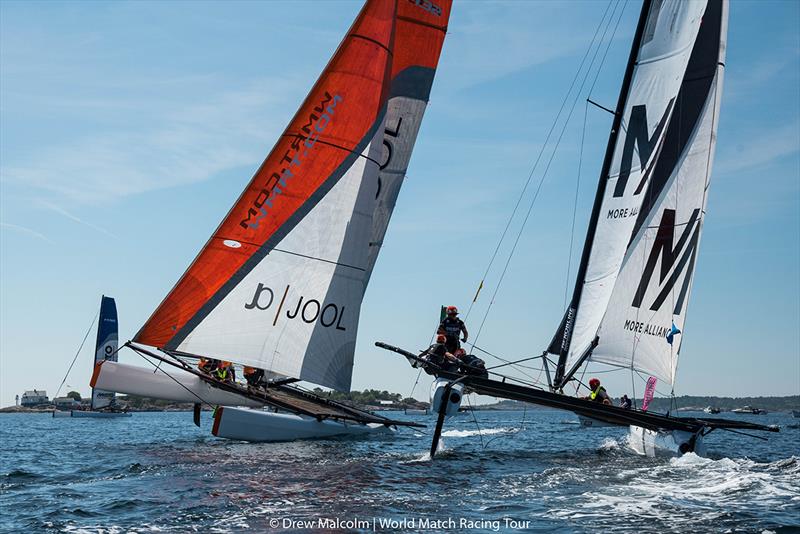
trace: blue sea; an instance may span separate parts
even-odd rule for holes
[[[0,415],[0,532],[131,532],[348,531],[491,532],[515,530],[527,532],[800,532],[800,420],[782,413],[740,417],[782,426],[767,442],[719,430],[706,437],[710,457],[642,458],[626,447],[626,430],[580,427],[572,413],[531,409],[525,412],[481,412],[462,414],[449,420],[443,435],[444,450],[432,462],[427,455],[433,423],[432,416],[405,417],[429,424],[426,430],[401,429],[392,436],[361,440],[333,439],[273,444],[254,444],[217,439],[210,435],[210,414],[203,413],[203,429],[192,425],[190,413],[137,413],[126,419],[54,419],[48,415],[16,414]]]

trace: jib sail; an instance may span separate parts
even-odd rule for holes
[[[404,0],[398,3],[394,53],[390,89],[377,190],[375,194],[376,203],[368,259],[367,280],[371,274],[381,248],[397,198],[404,180],[429,97],[445,36],[452,2],[448,0],[435,3]]]
[[[118,347],[118,320],[116,307],[114,299],[106,296],[102,296],[97,331],[97,335],[95,349],[95,363],[106,360],[112,361],[116,362],[118,357],[117,353]],[[97,389],[93,388],[92,393],[91,406],[92,410],[100,409],[108,406],[113,403],[115,396],[114,392]]]

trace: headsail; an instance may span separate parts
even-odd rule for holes
[[[639,213],[650,183],[658,156],[663,147],[667,129],[706,5],[705,1],[683,2],[679,0],[646,0],[643,6],[611,133],[572,301],[548,350],[560,357],[555,379],[556,385],[562,382],[567,371],[592,349],[602,319],[605,313]]]
[[[113,298],[102,295],[97,331],[95,358],[94,363],[107,360],[116,362],[118,357],[117,353],[118,347],[118,322],[116,306]],[[94,410],[100,409],[111,405],[115,396],[114,392],[97,389],[92,389],[91,409]]]
[[[672,119],[636,224],[635,230],[599,331],[600,341],[591,357],[592,361],[633,368],[673,383],[683,335],[668,335],[683,330],[705,212],[716,139],[725,56],[727,25],[727,1],[710,0],[680,89]]]
[[[403,0],[398,5],[390,91],[384,134],[376,201],[368,259],[367,280],[371,274],[380,251],[393,210],[406,173],[428,100],[445,37],[452,1],[445,0],[434,3]]]
[[[135,337],[136,342],[161,348],[234,361],[343,390],[349,389],[359,309],[366,278],[368,242],[371,231],[391,62],[396,0],[371,0],[366,3],[334,55],[298,111],[250,183],[184,275]]]

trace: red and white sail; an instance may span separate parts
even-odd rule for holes
[[[349,390],[360,305],[371,268],[370,251],[377,203],[376,196],[385,135],[384,126],[392,79],[399,8],[395,0],[369,0],[292,121],[241,196],[190,267],[136,336],[134,341],[168,350],[232,361],[341,390]],[[416,1],[409,3],[418,13],[409,16],[425,19],[431,12]]]
[[[648,190],[659,154],[663,147],[667,131],[706,6],[706,1],[663,0],[646,2],[643,10],[640,40],[634,44],[632,72],[628,86],[623,88],[624,104],[618,107],[620,114],[620,130],[612,133],[613,152],[600,180],[605,180],[598,193],[600,204],[599,210],[592,221],[573,299],[558,332],[548,351],[561,355],[560,372],[573,366],[591,349],[615,286],[637,218]]]
[[[599,343],[592,353],[591,361],[632,368],[673,383],[683,334],[667,335],[674,327],[683,333],[706,207],[717,133],[725,57],[728,3],[716,0],[708,4],[676,102],[675,108],[637,222],[604,317],[598,331]]]
[[[421,2],[402,0],[398,5],[394,53],[385,127],[376,200],[367,269],[369,278],[379,254],[410,160],[430,94],[446,32],[452,1],[448,0],[434,2]]]

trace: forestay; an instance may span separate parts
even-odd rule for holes
[[[118,358],[118,320],[116,307],[114,299],[106,296],[102,296],[97,331],[95,350],[95,363],[103,361],[111,361],[116,362]],[[91,410],[96,410],[110,406],[114,400],[116,394],[111,391],[92,388]]]
[[[634,368],[673,383],[683,335],[674,335],[670,344],[666,336],[674,324],[678,330],[683,331],[706,205],[716,138],[725,56],[727,25],[727,2],[714,0],[709,2],[676,102],[675,109],[653,172],[649,189],[643,196],[643,204],[636,222],[636,227],[599,331],[599,343],[590,357],[593,361]]]
[[[394,0],[369,0],[306,99],[250,183],[190,267],[133,340],[166,350],[225,359],[341,390],[349,390],[360,305],[374,260],[370,246],[376,232],[374,221],[380,195],[378,176],[384,157],[385,120],[392,79],[396,32],[402,29],[396,18],[398,6]],[[425,21],[433,15],[429,6],[404,1],[418,12],[407,17]],[[447,15],[439,8],[439,18]]]
[[[598,203],[594,211],[573,297],[560,327],[549,348],[550,353],[560,354],[559,375],[579,361],[591,348],[610,300],[635,224],[648,190],[659,153],[662,149],[684,75],[706,5],[704,1],[663,0],[646,2],[633,50],[628,84],[623,86],[617,111],[619,130],[611,133],[609,148],[614,147],[604,166],[598,191]]]

